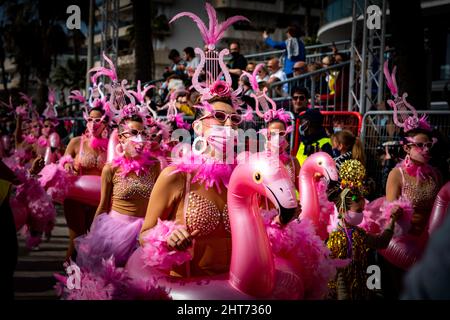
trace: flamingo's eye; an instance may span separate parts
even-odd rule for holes
[[[262,176],[259,172],[255,172],[257,173],[254,173],[253,179],[255,183],[260,184],[262,181]]]
[[[319,165],[321,166],[322,165],[322,161],[319,161],[318,164]]]

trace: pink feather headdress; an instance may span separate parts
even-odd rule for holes
[[[56,102],[56,98],[55,91],[53,88],[49,88],[48,93],[48,101],[46,104],[47,108],[43,111],[42,116],[46,119],[44,120],[49,120],[55,125],[59,124],[58,123],[57,117]]]
[[[195,52],[200,56],[200,62],[195,71],[192,80],[193,87],[201,94],[201,100],[205,101],[215,97],[225,97],[232,99],[234,109],[239,109],[239,101],[238,96],[241,91],[241,88],[235,91],[232,90],[232,79],[224,61],[224,56],[229,54],[229,49],[224,49],[219,52],[216,49],[216,43],[223,37],[226,30],[234,23],[240,21],[249,21],[245,16],[233,16],[221,23],[218,22],[215,10],[210,3],[205,3],[205,7],[209,18],[209,28],[207,28],[204,22],[196,15],[190,12],[182,12],[174,16],[169,23],[171,23],[180,18],[185,16],[190,18],[197,24],[206,47],[205,51],[199,48],[195,48]],[[202,72],[205,74],[206,82],[200,82],[199,78]]]
[[[19,92],[19,94],[21,98],[26,104],[26,106],[20,106],[16,107],[15,111],[17,115],[22,115],[28,119],[35,120],[41,122],[40,119],[38,112],[36,110],[35,106],[33,105],[32,98],[25,94],[21,92]]]
[[[245,71],[242,72],[241,78],[245,76],[248,78],[254,92],[250,95],[255,101],[255,110],[257,115],[261,118],[267,123],[268,123],[274,120],[279,120],[285,124],[287,133],[292,132],[293,128],[291,124],[291,118],[289,114],[283,109],[277,109],[276,104],[267,94],[267,88],[265,88],[261,91],[258,84],[257,80],[257,76],[259,71],[265,64],[258,64],[255,68],[252,74]]]
[[[183,89],[178,89],[180,90],[175,90],[170,96],[169,101],[162,107],[158,108],[158,110],[167,110],[167,121],[170,123],[175,123],[176,127],[180,129],[184,129],[189,130],[190,128],[190,124],[184,121],[183,118],[184,114],[182,113],[178,113],[178,110],[176,106],[177,99],[179,95],[184,93],[186,94],[189,92]]]
[[[406,100],[408,95],[405,91],[401,97],[398,93],[398,88],[395,76],[397,67],[395,65],[393,69],[392,74],[389,73],[388,65],[388,61],[385,61],[384,66],[384,74],[386,78],[387,85],[390,90],[392,95],[394,96],[394,100],[387,100],[388,104],[393,108],[394,112],[393,120],[396,125],[401,128],[406,132],[416,129],[420,129],[428,131],[432,130],[431,126],[427,120],[427,116],[423,114],[420,118],[415,108],[409,104]],[[412,112],[412,115],[409,115],[403,111]]]

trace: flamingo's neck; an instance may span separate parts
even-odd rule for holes
[[[232,253],[230,271],[230,282],[232,286],[245,293],[253,296],[262,297],[270,295],[273,291],[275,278],[274,263],[269,241],[256,201],[255,193],[247,186],[240,185],[234,178],[230,183],[228,191],[228,204],[232,237]]]
[[[318,227],[320,210],[319,206],[319,202],[313,175],[312,173],[306,172],[306,170],[303,170],[304,174],[300,174],[299,180],[300,186],[300,197],[302,209],[301,217],[309,219],[317,229]]]

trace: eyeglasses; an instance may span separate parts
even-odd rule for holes
[[[306,99],[305,95],[295,95],[291,98],[294,100],[296,100],[305,101]]]
[[[432,148],[434,144],[431,142],[421,143],[423,142],[420,142],[416,143],[410,143],[406,144],[409,146],[413,146],[418,148],[423,149],[425,148],[430,149]]]
[[[269,137],[273,137],[278,135],[280,137],[284,137],[288,134],[287,133],[286,131],[272,131],[269,133]]]
[[[144,137],[148,137],[148,131],[147,133],[146,129],[142,130],[130,129],[131,130],[124,131],[120,134],[123,135],[130,135],[135,136],[142,135]]]
[[[200,120],[209,118],[213,118],[222,123],[226,122],[229,117],[233,125],[237,125],[241,123],[243,119],[241,115],[236,113],[233,113],[229,114],[222,111],[214,110],[213,110],[210,115],[207,115],[199,119]]]
[[[98,123],[102,122],[104,123],[105,121],[101,119],[103,118],[87,118],[87,122],[91,122]]]

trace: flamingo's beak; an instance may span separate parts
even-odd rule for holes
[[[297,203],[295,195],[295,187],[289,179],[281,179],[271,183],[265,186],[267,198],[273,203],[278,210],[280,217],[280,223],[286,224],[293,218],[296,212],[297,207]]]

